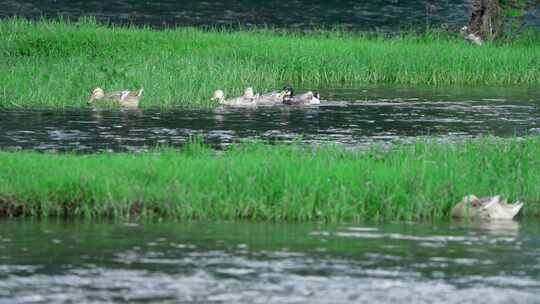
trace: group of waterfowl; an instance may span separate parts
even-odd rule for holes
[[[211,99],[217,101],[220,105],[233,106],[245,106],[268,105],[275,105],[279,104],[292,105],[313,105],[320,104],[320,96],[318,92],[309,91],[299,95],[294,95],[294,89],[290,86],[285,86],[280,92],[275,91],[259,94],[260,93],[255,94],[254,89],[250,87],[246,88],[242,96],[227,99],[224,94],[223,90],[219,89],[215,91]]]
[[[286,105],[315,105],[320,104],[320,96],[318,92],[309,91],[299,95],[294,95],[294,89],[290,86],[286,86],[280,91],[274,91],[266,93],[255,93],[252,87],[246,88],[242,96],[230,98],[227,99],[223,90],[219,89],[214,92],[211,100],[215,101],[219,104],[225,106],[248,106],[285,104]],[[143,92],[143,88],[135,91],[125,90],[106,93],[102,88],[97,87],[93,90],[88,103],[90,105],[113,105],[128,108],[137,108]]]

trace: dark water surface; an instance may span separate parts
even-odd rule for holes
[[[220,149],[243,140],[263,140],[271,142],[289,142],[296,141],[307,144],[324,144],[335,143],[353,147],[385,142],[408,141],[417,137],[430,136],[450,141],[483,135],[493,135],[501,137],[522,136],[540,133],[540,91],[535,88],[479,88],[473,89],[368,88],[364,89],[327,89],[322,91],[324,99],[320,106],[304,107],[275,106],[250,109],[242,108],[196,109],[146,109],[135,111],[78,109],[57,110],[0,109],[0,149],[7,150],[30,149],[42,151],[76,151],[83,152],[144,150],[162,144],[178,147],[189,141],[190,136],[199,135],[208,143]]]
[[[66,18],[77,18],[81,16],[95,16],[99,21],[123,24],[128,23],[150,25],[157,28],[179,25],[208,26],[231,26],[236,27],[267,26],[294,29],[308,29],[326,27],[337,24],[346,29],[395,31],[402,29],[424,29],[428,27],[437,27],[443,24],[456,28],[466,23],[470,13],[470,0],[395,0],[361,1],[341,0],[321,1],[299,0],[289,1],[269,0],[265,1],[259,0],[212,0],[204,1],[186,0],[182,1],[170,0],[149,1],[145,0],[0,0],[0,17],[21,16],[32,18],[64,16]]]
[[[56,222],[0,221],[0,303],[297,303],[538,303],[540,299],[540,225],[536,222],[495,222],[480,224],[441,223],[325,226],[312,224],[176,223],[119,224],[83,222]]]
[[[0,0],[0,18],[15,16],[37,19],[44,17],[76,19],[85,16],[94,16],[98,21],[108,23],[146,25],[156,28],[179,26],[220,27],[245,28],[266,26],[278,28],[297,29],[330,28],[336,25],[345,30],[375,31],[424,30],[428,28],[446,27],[454,31],[466,24],[470,15],[471,0],[388,0],[366,1],[339,0],[323,1],[297,0],[291,1],[269,0],[211,0],[205,1],[187,0],[181,1],[169,0]],[[540,29],[540,8],[525,11],[524,25]],[[528,0],[532,7],[534,0]]]

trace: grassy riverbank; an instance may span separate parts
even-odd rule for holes
[[[260,90],[280,88],[284,83],[315,88],[331,85],[392,84],[417,85],[499,85],[540,84],[540,35],[531,34],[511,44],[475,47],[450,34],[433,33],[420,35],[408,34],[391,38],[369,37],[359,34],[332,32],[310,34],[280,33],[265,30],[236,32],[205,31],[191,28],[182,28],[165,31],[135,28],[104,27],[90,21],[75,23],[48,21],[34,23],[20,19],[0,20],[0,107],[34,106],[41,107],[84,106],[92,88],[98,86],[111,90],[145,87],[145,97],[141,103],[143,107],[180,105],[193,106],[210,106],[209,96],[215,88],[224,88],[228,94],[238,94],[248,85]]]
[[[197,144],[192,144],[182,151],[162,150],[141,154],[55,155],[30,152],[0,152],[0,214],[19,216],[67,216],[127,218],[133,216],[212,220],[219,219],[235,219],[293,221],[323,221],[404,220],[447,218],[451,206],[469,192],[480,196],[500,194],[513,200],[520,199],[526,202],[523,212],[525,216],[540,216],[540,137],[506,141],[487,139],[461,144],[418,143],[413,145],[397,146],[386,152],[376,148],[365,152],[351,152],[333,146],[314,150],[297,146],[270,146],[258,143],[240,146],[220,154]]]

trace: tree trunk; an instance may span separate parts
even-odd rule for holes
[[[503,24],[502,11],[498,0],[472,0],[472,14],[467,29],[468,33],[473,34],[479,37],[484,41],[493,41],[497,36],[501,34]]]

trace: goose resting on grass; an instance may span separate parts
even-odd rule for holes
[[[134,108],[138,107],[140,98],[141,98],[143,92],[143,88],[137,91],[133,91],[127,90],[111,92],[107,93],[100,87],[96,87],[93,91],[88,102],[89,105],[94,105],[98,104],[107,105],[115,105],[123,107],[129,107]]]
[[[473,44],[475,44],[479,46],[482,46],[484,43],[483,39],[476,33],[471,33],[468,26],[465,26],[461,28],[460,33],[464,39],[465,40]]]
[[[507,220],[513,219],[519,212],[523,206],[523,203],[518,201],[513,204],[509,204],[499,196],[479,198],[473,195],[468,195],[463,198],[463,200],[453,207],[451,213],[452,217],[457,218],[469,218],[484,219]]]

